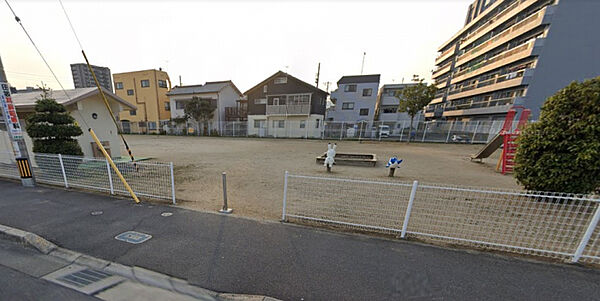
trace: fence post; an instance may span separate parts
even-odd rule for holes
[[[344,128],[345,122],[342,122],[342,124],[340,130],[340,140],[339,138],[340,142],[342,140]]]
[[[288,179],[288,171],[286,170],[284,174],[284,181],[283,200],[282,219],[282,221],[286,222],[286,207],[287,197]]]
[[[173,162],[170,162],[169,166],[170,170],[171,184],[172,200],[172,204],[176,204],[175,191],[174,175]]]
[[[402,125],[400,136],[399,141],[400,142],[402,141],[404,129],[406,120],[403,120]]]
[[[475,129],[471,140],[471,144],[473,144],[477,133],[477,131],[479,127],[480,121],[477,121]]]
[[[577,263],[582,255],[600,219],[600,203],[598,203],[595,213],[591,220],[583,237],[576,251],[575,252],[571,261],[573,263]]]
[[[423,122],[424,128],[424,132],[422,138],[422,142],[421,140],[422,144],[425,140],[425,136],[427,131],[427,123]],[[418,124],[417,127],[418,129]]]
[[[449,128],[446,140],[446,143],[448,143],[451,131],[453,127],[454,121],[455,120],[451,121],[451,124]]]
[[[109,181],[110,193],[112,195],[114,195],[114,190],[112,178],[111,167],[108,160],[106,158],[106,164],[108,176]]]
[[[401,238],[405,238],[410,215],[414,201],[418,184],[418,181],[414,180],[413,184],[406,212],[402,227]]]
[[[62,156],[61,154],[58,154],[58,156],[61,168],[62,173],[65,186],[65,188],[69,188],[67,178],[65,171],[64,165],[63,161]]]

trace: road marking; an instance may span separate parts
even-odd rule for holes
[[[126,242],[134,244],[139,244],[144,242],[152,238],[152,235],[147,234],[134,231],[127,231],[116,236],[115,239]]]
[[[161,216],[166,217],[171,216],[174,214],[170,212],[163,212],[162,214],[161,212]]]

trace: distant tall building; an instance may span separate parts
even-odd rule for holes
[[[79,63],[77,64],[70,64],[71,68],[73,80],[75,88],[79,88],[96,87],[92,74],[90,73],[87,65],[83,63]],[[96,66],[92,65],[92,68],[101,86],[106,89],[112,92],[113,90],[111,73],[109,68],[105,67]]]
[[[439,92],[426,108],[425,117],[429,120],[502,120],[512,105],[520,105],[531,109],[533,119],[539,118],[540,108],[546,99],[573,81],[580,81],[600,75],[600,35],[593,33],[593,28],[600,28],[600,1],[580,0],[476,0],[469,6],[464,27],[438,48],[439,53],[435,62],[436,68],[432,76]]]

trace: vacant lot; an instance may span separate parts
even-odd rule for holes
[[[307,140],[191,137],[130,135],[127,138],[135,156],[148,156],[160,161],[173,161],[175,166],[176,195],[182,206],[189,208],[203,210],[217,210],[222,203],[221,172],[227,172],[230,207],[234,208],[234,213],[257,218],[276,219],[280,217],[282,204],[283,176],[285,169],[294,174],[342,177],[380,179],[388,180],[385,164],[390,157],[395,155],[405,160],[400,170],[396,171],[396,181],[416,181],[513,189],[519,188],[512,176],[506,176],[494,171],[499,152],[482,164],[470,162],[469,155],[476,152],[482,145],[429,144],[415,143],[338,141],[337,152],[375,153],[379,161],[376,167],[335,166],[332,173],[328,174],[323,166],[315,163],[315,157],[325,152],[327,141]]]

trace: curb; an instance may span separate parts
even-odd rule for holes
[[[6,238],[20,243],[26,246],[31,247],[46,255],[52,256],[68,262],[70,264],[76,264],[107,272],[108,273],[120,276],[132,281],[167,290],[176,293],[190,296],[199,300],[246,301],[280,301],[271,297],[256,295],[221,293],[216,292],[193,285],[185,280],[177,278],[136,266],[128,266],[90,256],[77,252],[59,247],[36,234],[19,229],[0,224],[0,238]]]

